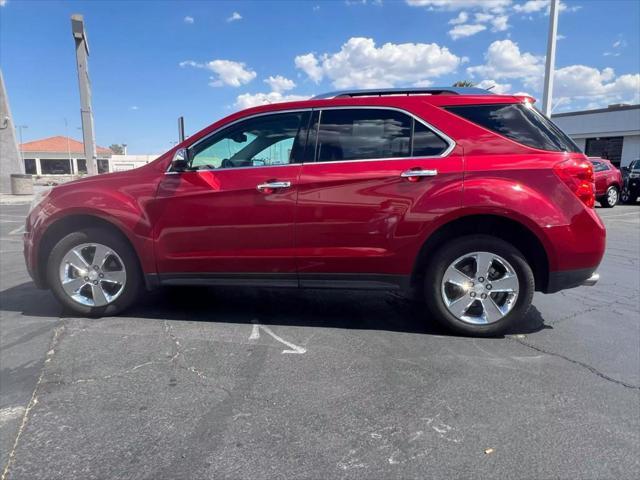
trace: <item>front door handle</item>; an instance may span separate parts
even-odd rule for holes
[[[287,181],[270,181],[272,182],[267,182],[257,185],[257,190],[264,193],[272,193],[274,190],[291,187],[291,182]]]
[[[412,169],[404,171],[400,174],[402,178],[425,177],[430,177],[437,176],[438,172],[436,169]]]
[[[432,177],[437,175],[438,171],[434,169],[427,169],[416,168],[403,171],[400,176],[407,179],[409,182],[414,183],[419,181],[421,177]]]

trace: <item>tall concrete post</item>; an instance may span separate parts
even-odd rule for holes
[[[16,138],[15,127],[10,108],[7,94],[1,69],[0,72],[0,191],[3,193],[11,193],[10,175],[24,173],[24,166],[21,161],[17,142]]]
[[[543,101],[543,113],[550,118],[552,111],[553,87],[553,81],[555,65],[556,44],[557,36],[557,28],[559,9],[558,0],[551,0],[550,9],[550,20],[548,36],[548,40],[545,70]]]
[[[83,16],[79,14],[75,14],[71,16],[72,33],[75,40],[76,58],[81,104],[81,115],[84,149],[88,176],[98,174],[97,165],[97,159],[92,109],[91,104],[91,89],[88,68],[88,63],[89,49],[86,32],[84,26]]]

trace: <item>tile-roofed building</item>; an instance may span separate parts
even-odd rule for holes
[[[54,136],[23,143],[19,146],[24,161],[26,173],[37,175],[73,175],[87,173],[83,142],[64,136]],[[113,153],[110,149],[96,146],[98,169],[99,173],[109,172],[109,160]]]

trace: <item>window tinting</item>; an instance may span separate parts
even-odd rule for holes
[[[591,163],[592,163],[594,168],[594,172],[599,172],[609,170],[609,168],[606,163],[598,161],[592,161]]]
[[[34,174],[34,176],[37,172],[36,165],[36,160],[34,159],[25,158],[24,160],[25,168],[25,173],[28,174]]]
[[[413,142],[413,149],[412,156],[417,157],[436,156],[440,155],[448,148],[448,144],[442,139],[420,122],[415,121],[414,125]]]
[[[303,119],[308,119],[308,112],[296,112],[261,116],[243,121],[224,130],[195,145],[190,152],[191,168],[198,169],[239,168],[237,167],[284,165],[294,161],[295,155],[299,148],[293,146]]]
[[[446,107],[449,111],[483,127],[491,130],[517,142],[534,148],[551,151],[557,151],[580,152],[580,150],[571,139],[554,124],[531,106],[522,104],[501,104],[497,105],[470,105]]]
[[[317,161],[331,161],[384,158],[406,157],[410,156],[412,118],[400,112],[378,109],[337,109],[333,110],[323,110],[320,117],[320,125],[317,142]]]

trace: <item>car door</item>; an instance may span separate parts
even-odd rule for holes
[[[175,283],[185,277],[204,277],[215,283],[228,283],[235,279],[244,283],[251,279],[285,285],[297,285],[294,254],[294,212],[296,197],[296,185],[301,167],[297,160],[303,136],[298,134],[301,126],[306,126],[310,113],[303,111],[264,114],[239,121],[199,141],[188,148],[189,167],[184,172],[169,172],[159,184],[155,209],[155,244],[158,271],[162,279]]]
[[[366,284],[367,288],[401,282],[407,279],[431,221],[451,208],[460,206],[463,168],[462,155],[452,152],[455,145],[451,139],[408,113],[389,108],[346,108],[316,110],[311,123],[308,147],[315,145],[315,162],[304,163],[298,184],[298,199],[296,215],[296,251],[301,286],[318,287],[340,285],[340,280]]]
[[[609,178],[609,171],[608,167],[605,162],[597,161],[593,161],[595,189],[596,195],[603,195],[606,191],[608,186]]]

